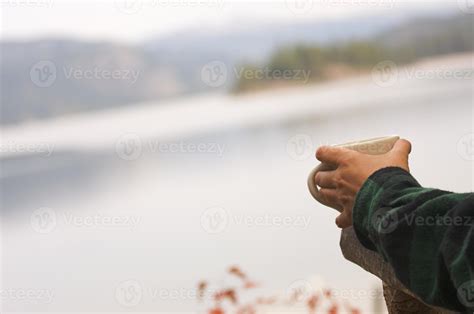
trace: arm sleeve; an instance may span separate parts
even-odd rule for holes
[[[462,312],[474,309],[474,197],[472,193],[458,194],[434,189],[424,188],[405,170],[391,167],[377,171],[366,181],[357,195],[353,211],[353,222],[355,231],[359,240],[366,248],[378,252],[393,268],[398,279],[410,290],[428,304]]]

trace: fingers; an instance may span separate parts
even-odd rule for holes
[[[335,189],[327,189],[323,188],[318,191],[318,199],[322,204],[342,212],[342,206],[339,201],[339,199],[337,193]]]
[[[335,222],[338,227],[342,229],[345,228],[350,227],[352,224],[352,218],[347,210],[345,210],[336,218]]]
[[[337,185],[335,181],[335,171],[320,171],[316,174],[315,179],[315,184],[320,187],[323,188],[333,189],[337,188]]]
[[[326,163],[338,166],[342,157],[347,154],[351,154],[349,153],[353,152],[349,150],[344,148],[331,146],[322,146],[317,150],[316,154],[316,158],[320,161],[324,163]]]

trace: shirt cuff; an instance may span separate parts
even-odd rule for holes
[[[352,211],[353,225],[356,235],[363,246],[370,250],[377,251],[373,236],[371,236],[376,230],[374,229],[375,223],[373,216],[381,207],[381,200],[387,201],[386,196],[383,195],[385,190],[389,187],[397,184],[397,182],[408,180],[418,184],[408,171],[398,167],[386,167],[375,172],[366,180],[356,196],[355,204]]]

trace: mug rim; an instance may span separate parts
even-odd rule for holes
[[[354,141],[349,142],[342,144],[332,145],[330,146],[339,147],[350,147],[356,145],[365,145],[369,144],[374,143],[385,141],[393,139],[399,140],[401,138],[397,135],[391,135],[389,136],[377,137],[369,139]]]

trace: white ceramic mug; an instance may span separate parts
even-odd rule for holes
[[[380,155],[384,154],[388,152],[393,148],[395,144],[400,138],[400,136],[392,136],[380,137],[366,140],[356,141],[344,144],[334,145],[336,147],[341,147],[357,151],[361,153],[372,155]],[[323,163],[314,168],[311,172],[308,178],[308,187],[311,194],[319,203],[325,204],[318,197],[318,188],[315,182],[315,177],[318,171],[329,171],[335,169],[329,165]]]

